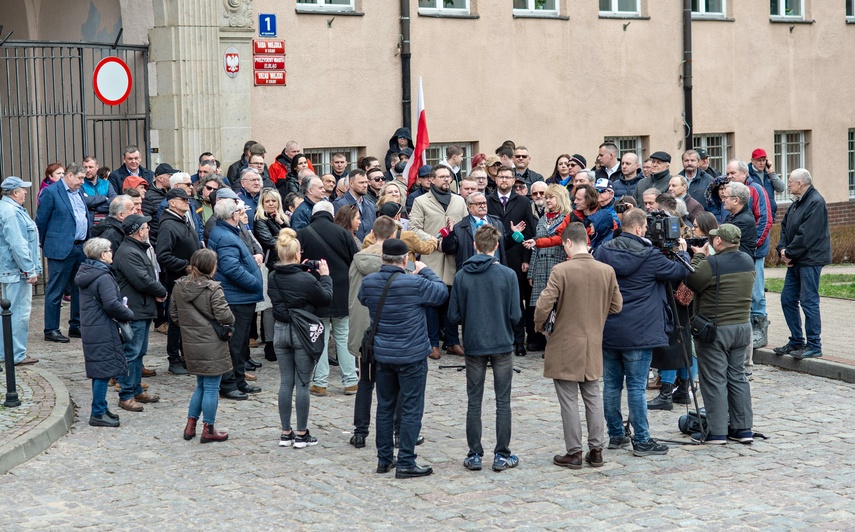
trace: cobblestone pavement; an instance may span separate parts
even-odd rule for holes
[[[67,345],[44,344],[36,326],[29,350],[42,359],[42,366],[63,378],[78,408],[74,430],[41,455],[0,477],[3,519],[21,529],[102,527],[170,530],[199,525],[214,529],[402,529],[479,529],[497,528],[560,529],[589,527],[630,530],[640,528],[808,528],[841,529],[855,527],[855,486],[851,483],[854,457],[848,428],[855,413],[855,386],[764,366],[754,367],[755,429],[772,437],[749,446],[730,444],[720,447],[674,446],[667,456],[636,458],[626,451],[605,451],[606,466],[572,471],[553,466],[552,455],[563,452],[559,409],[552,383],[542,377],[542,360],[536,355],[515,360],[522,373],[514,375],[512,448],[522,461],[516,470],[470,472],[461,467],[465,453],[465,375],[431,361],[423,433],[427,441],[418,449],[420,462],[434,465],[435,474],[424,479],[396,480],[393,474],[377,475],[374,442],[359,451],[349,446],[353,398],[344,396],[334,367],[329,398],[312,398],[310,428],[321,444],[302,450],[278,447],[277,367],[268,362],[256,373],[263,392],[242,403],[221,400],[217,427],[230,432],[229,442],[203,445],[180,438],[195,378],[167,375],[163,335],[153,334],[146,365],[158,370],[158,376],[145,380],[163,400],[136,414],[116,409],[116,392],[109,392],[110,407],[122,415],[119,429],[89,428],[90,385],[84,374],[79,339]],[[685,440],[675,428],[680,411],[650,413],[653,437]],[[484,413],[484,447],[494,446],[492,387],[487,385]],[[460,358],[444,356],[441,364],[461,362]]]
[[[20,406],[7,408],[0,401],[0,442],[6,442],[24,433],[39,421],[39,415],[46,416],[53,404],[52,398],[48,401],[43,400],[45,390],[52,392],[49,386],[45,386],[44,380],[35,372],[29,371],[27,366],[17,366],[16,371],[16,389]],[[6,375],[4,367],[4,372],[0,372],[0,398],[6,401]],[[46,412],[41,409],[40,404],[45,404]],[[1,358],[0,363],[5,365]]]

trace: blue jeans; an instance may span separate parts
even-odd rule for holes
[[[781,294],[781,304],[786,323],[790,331],[789,344],[796,346],[805,345],[805,334],[807,338],[806,344],[808,348],[821,349],[821,339],[820,298],[818,292],[818,287],[822,266],[792,266],[787,269],[784,285]],[[800,305],[805,317],[804,334],[802,330],[801,316],[799,309]]]
[[[218,406],[218,397],[221,378],[221,375],[213,376],[205,376],[197,375],[197,385],[189,403],[188,417],[198,420],[203,413],[204,417],[204,423],[214,425]]]
[[[32,286],[25,279],[14,283],[2,284],[2,297],[9,300],[11,304],[10,310],[12,314],[11,318],[12,334],[13,359],[14,363],[19,363],[26,357],[27,339],[29,331],[29,325],[32,303]],[[0,359],[5,360],[2,326],[0,326],[0,352]]]
[[[510,399],[513,370],[513,353],[485,356],[465,356],[466,378],[466,384],[468,400],[466,419],[466,432],[469,449],[468,456],[476,454],[483,456],[484,452],[481,442],[482,430],[482,422],[481,413],[486,372],[488,362],[492,363],[493,380],[496,399],[496,444],[494,450],[494,454],[506,457],[512,455],[509,447],[512,425]]]
[[[645,393],[649,369],[652,358],[652,350],[648,349],[617,351],[603,348],[604,363],[603,388],[603,398],[604,414],[610,438],[622,438],[624,434],[621,412],[621,399],[624,377],[626,381],[629,416],[634,433],[633,443],[645,443],[650,439],[647,415],[647,402]]]
[[[91,408],[91,416],[95,417],[99,417],[105,414],[108,408],[106,397],[109,385],[109,379],[92,379],[92,394],[93,396]]]
[[[82,243],[73,246],[69,255],[64,259],[48,259],[48,278],[45,290],[44,313],[44,333],[59,330],[62,300],[63,294],[67,286],[71,285],[71,313],[69,323],[69,328],[79,328],[80,324],[79,307],[79,294],[76,286],[73,281],[77,273],[79,266],[86,258],[82,250]]]
[[[684,367],[677,370],[674,369],[670,370],[659,370],[660,379],[662,383],[674,384],[677,376],[678,376],[683,380],[689,380],[689,373]],[[692,363],[691,368],[692,380],[697,374],[697,360],[695,357],[691,357]]]
[[[767,316],[765,292],[765,277],[764,258],[755,258],[755,281],[753,287],[750,314],[752,317],[759,316]]]
[[[376,412],[376,421],[377,427],[376,442],[378,462],[386,464],[392,463],[394,456],[394,443],[393,430],[396,404],[399,400],[401,404],[401,421],[399,437],[398,468],[411,468],[415,466],[415,444],[420,432],[424,407],[424,396],[428,364],[426,358],[420,361],[401,365],[376,362],[376,388],[378,402]]]
[[[147,351],[151,321],[152,320],[141,320],[131,321],[130,324],[133,334],[133,339],[129,342],[123,344],[124,350],[124,354],[128,364],[128,374],[121,376],[117,379],[121,386],[121,390],[119,393],[119,399],[123,401],[131,399],[135,396],[144,393],[141,386],[142,368],[143,364],[142,357]]]

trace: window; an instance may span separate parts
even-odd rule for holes
[[[850,19],[851,19],[855,18],[855,5],[855,1],[851,0],[846,0],[846,17]]]
[[[692,0],[692,11],[693,17],[700,18],[720,18],[725,16],[725,4],[726,0]]]
[[[719,171],[719,173],[724,174],[727,163],[730,159],[730,150],[731,146],[730,139],[730,134],[722,133],[715,133],[713,134],[707,134],[697,135],[693,137],[693,144],[695,149],[702,148],[706,151],[709,156],[709,163],[711,167]]]
[[[321,176],[324,174],[331,173],[331,163],[333,154],[341,152],[345,154],[348,163],[347,168],[348,171],[356,167],[358,156],[358,149],[353,147],[345,148],[317,148],[305,149],[304,153],[312,163],[315,170],[316,175]]]
[[[474,147],[473,143],[463,142],[452,142],[440,144],[433,143],[426,149],[425,154],[426,164],[433,166],[442,160],[446,158],[446,149],[450,146],[455,145],[459,147],[463,150],[463,160],[460,166],[460,176],[461,178],[469,174],[471,170],[471,162]]]
[[[770,13],[772,18],[779,18],[800,19],[804,18],[804,0],[770,0]]]
[[[297,0],[296,7],[298,11],[354,11],[354,0]]]
[[[418,4],[419,8],[419,13],[426,14],[463,15],[468,15],[470,12],[469,0],[419,0]]]
[[[558,4],[558,0],[513,0],[513,12],[515,15],[546,16],[559,16]]]
[[[599,0],[599,11],[600,15],[613,16],[640,16],[640,0]]]
[[[848,134],[848,166],[849,198],[855,198],[855,129],[849,129]]]
[[[806,138],[807,136],[805,131],[776,131],[774,135],[774,169],[782,179],[786,182],[790,172],[798,168],[806,168],[806,151],[809,143]],[[783,192],[776,192],[775,196],[777,201],[791,201],[791,197],[787,189]]]
[[[631,136],[627,137],[605,137],[603,142],[612,142],[618,147],[619,153],[619,157],[621,157],[626,153],[635,153],[638,157],[640,162],[644,160],[644,154],[646,150],[645,145],[647,137],[635,136]],[[593,166],[593,161],[591,161],[591,166]]]

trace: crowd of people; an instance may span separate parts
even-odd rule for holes
[[[302,448],[318,444],[309,429],[310,398],[330,395],[330,369],[337,366],[343,395],[355,395],[352,446],[364,448],[369,432],[373,391],[377,391],[376,427],[377,471],[407,478],[431,474],[431,468],[416,463],[429,359],[462,355],[466,367],[468,470],[482,469],[481,410],[487,367],[492,368],[496,395],[496,440],[492,470],[515,468],[520,459],[511,452],[511,393],[514,357],[544,350],[544,376],[554,380],[567,448],[553,462],[566,468],[603,465],[603,449],[631,448],[636,456],[665,454],[669,448],[649,435],[647,408],[671,410],[674,403],[689,403],[699,377],[710,429],[691,436],[698,443],[752,442],[750,381],[753,348],[766,346],[768,329],[763,272],[777,210],[774,194],[785,186],[760,147],[747,162],[732,159],[720,175],[700,148],[682,153],[682,171],[672,175],[670,154],[659,150],[643,161],[609,142],[601,144],[591,168],[582,154],[560,154],[548,178],[532,170],[529,150],[508,140],[492,154],[475,154],[467,173],[461,147],[451,146],[438,164],[419,167],[413,184],[404,173],[414,148],[409,129],[398,129],[384,158],[365,156],[353,167],[344,153],[333,154],[329,173],[319,176],[297,142],[289,141],[268,167],[266,148],[253,140],[224,174],[213,153],[203,153],[192,176],[165,163],[148,171],[136,146],[124,148],[121,167],[111,172],[91,156],[78,163],[48,165],[39,191],[35,222],[23,206],[31,183],[15,176],[3,179],[0,206],[0,283],[12,304],[14,357],[17,364],[37,363],[25,350],[33,286],[41,274],[41,257],[47,258],[44,340],[63,344],[80,337],[93,395],[90,426],[119,427],[120,421],[105,399],[111,384],[119,389],[118,408],[134,413],[161,399],[141,379],[157,372],[144,366],[151,329],[167,335],[166,357],[170,374],[197,376],[183,437],[192,440],[202,417],[201,442],[225,441],[229,435],[214,429],[218,399],[241,400],[260,392],[250,349],[264,344],[264,358],[279,365],[280,446]],[[827,209],[807,170],[797,168],[786,179],[793,201],[784,217],[776,252],[788,267],[782,300],[791,341],[774,352],[800,359],[822,356],[817,285],[821,268],[831,260]],[[665,245],[649,238],[649,216],[673,220],[680,232]],[[579,391],[585,407],[589,451],[583,456]],[[63,299],[70,301],[67,335],[60,328]],[[628,423],[620,410],[623,386],[627,386]],[[657,387],[659,395],[648,403],[644,391]],[[648,378],[651,367],[659,371],[655,382]]]

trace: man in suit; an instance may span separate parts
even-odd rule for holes
[[[461,269],[465,261],[478,253],[475,247],[475,232],[484,225],[492,225],[497,228],[501,236],[498,247],[493,256],[503,265],[507,265],[506,248],[516,243],[511,239],[510,234],[506,235],[502,221],[494,216],[487,214],[487,203],[486,196],[480,192],[473,192],[467,199],[468,215],[455,225],[449,235],[440,241],[440,249],[447,254],[455,255],[457,272]],[[512,225],[515,231],[520,227]]]
[[[361,217],[359,227],[356,232],[356,236],[361,242],[371,230],[376,217],[375,212],[375,204],[368,200],[369,177],[365,172],[353,170],[350,175],[350,190],[332,204],[336,213],[340,208],[347,205],[356,205],[359,209]],[[375,173],[373,169],[369,171],[376,174],[374,177],[382,176],[382,172]]]
[[[122,159],[123,163],[119,168],[110,173],[108,180],[117,194],[121,194],[124,189],[123,184],[126,178],[130,176],[137,176],[145,179],[149,186],[153,185],[154,177],[154,173],[150,170],[141,166],[142,160],[140,151],[136,146],[128,145],[123,151]]]
[[[60,317],[63,292],[67,285],[71,282],[71,313],[69,323],[69,337],[80,338],[80,328],[78,291],[74,280],[79,266],[86,258],[83,252],[83,243],[88,237],[90,225],[82,186],[85,176],[85,169],[77,163],[70,163],[63,178],[47,188],[42,193],[36,219],[43,255],[47,258],[49,275],[45,293],[44,326],[45,340],[50,342],[69,343],[69,339],[60,332]]]
[[[530,199],[513,191],[513,185],[515,181],[514,170],[511,166],[501,166],[498,171],[496,177],[496,188],[487,198],[488,213],[502,221],[505,233],[509,234],[514,231],[515,224],[525,223],[522,229],[524,239],[534,238],[537,223],[532,212]],[[506,250],[507,266],[517,273],[520,301],[530,301],[531,289],[527,279],[531,251],[521,246],[514,246]],[[515,335],[515,355],[524,357],[526,353],[525,340],[525,320],[521,319],[514,327]]]

